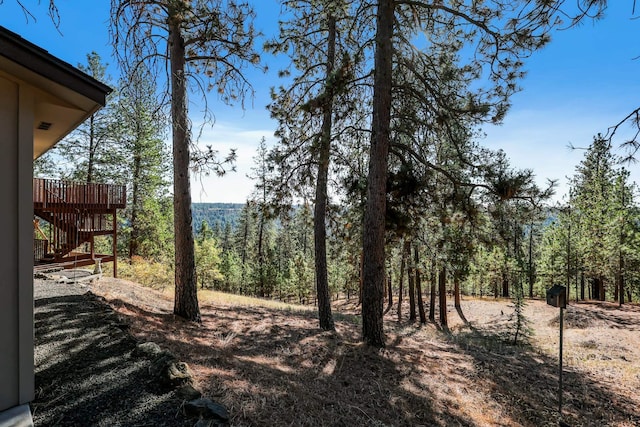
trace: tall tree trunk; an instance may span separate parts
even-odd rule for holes
[[[623,215],[622,220],[622,226],[620,230],[619,237],[619,242],[618,253],[619,257],[618,262],[618,279],[619,291],[617,288],[617,293],[619,293],[619,304],[621,307],[624,303],[624,259],[623,255],[624,235],[623,229],[624,231],[625,219]],[[622,202],[622,206],[625,207],[625,196],[624,179],[620,181],[621,185],[620,191]]]
[[[533,266],[533,228],[534,226],[533,221],[530,224],[529,238],[528,253],[528,272],[529,298],[533,298],[534,277]]]
[[[258,266],[260,294],[261,297],[265,297],[265,291],[264,268],[264,251],[263,247],[264,231],[264,223],[265,221],[264,214],[261,209],[259,213],[260,216],[258,228]]]
[[[174,313],[186,319],[194,321],[200,321],[195,271],[194,242],[192,224],[190,181],[190,132],[187,112],[185,64],[185,50],[184,39],[181,33],[180,12],[170,11],[168,20],[169,32],[169,56],[171,76],[171,105],[173,149],[174,183],[174,222],[175,244],[175,290]]]
[[[456,309],[461,310],[461,306],[460,285],[460,281],[458,273],[457,272],[453,274],[454,284],[454,305]]]
[[[332,316],[328,280],[326,246],[326,227],[325,220],[326,216],[327,200],[328,175],[331,149],[333,97],[334,95],[328,87],[330,78],[333,71],[335,60],[336,34],[336,23],[334,15],[328,15],[328,22],[327,59],[325,92],[331,93],[323,106],[323,119],[318,154],[318,170],[316,188],[314,214],[314,233],[315,255],[316,285],[320,328],[324,330],[335,330],[334,322]]]
[[[245,207],[246,211],[246,215],[244,223],[243,232],[241,254],[241,273],[240,294],[245,294],[246,281],[247,259],[247,249],[248,245],[249,231],[250,207],[248,201]]]
[[[591,287],[590,285],[591,292],[590,299],[594,299],[595,300],[600,298],[602,284],[601,286],[600,279],[600,278],[596,277],[591,279]]]
[[[139,183],[141,171],[141,159],[139,154],[135,154],[133,165],[131,215],[130,219],[131,223],[131,230],[129,242],[129,261],[134,256],[138,254],[140,229],[138,218],[139,204]]]
[[[411,261],[407,270],[408,277],[409,309],[409,321],[414,322],[417,317],[416,311],[415,284],[415,268]],[[410,246],[408,250],[410,258]]]
[[[569,220],[567,230],[567,248],[566,265],[567,263],[566,270],[566,291],[567,293],[566,298],[569,299],[570,289],[571,265],[571,222]],[[569,219],[571,216],[571,207],[569,204]]]
[[[456,271],[453,276],[454,284],[454,304],[457,312],[462,321],[467,325],[470,325],[464,314],[461,307],[460,284],[460,277],[458,272]],[[522,291],[522,285],[521,288]]]
[[[440,322],[443,328],[448,329],[447,311],[447,307],[446,303],[447,299],[446,290],[446,280],[447,270],[444,265],[441,269],[439,276],[439,312]]]
[[[622,255],[622,251],[620,249],[619,258],[619,304],[621,307],[624,303],[625,296],[624,293],[624,260]]]
[[[363,292],[364,270],[364,253],[362,250],[360,254],[359,269],[359,280],[358,285],[359,283],[358,296],[358,305],[362,304],[363,296]]]
[[[599,283],[599,297],[600,301],[605,301],[606,297],[606,292],[604,284],[604,278],[602,277],[600,277],[598,281]]]
[[[418,310],[420,318],[420,323],[425,324],[427,320],[425,311],[424,306],[421,285],[421,277],[419,265],[419,250],[416,245],[414,248],[414,256],[415,266],[414,270],[415,274],[415,287],[417,298],[418,306]]]
[[[89,132],[89,148],[88,159],[87,172],[86,183],[93,183],[94,179],[93,174],[94,169],[95,147],[95,115],[90,115]]]
[[[619,286],[619,305],[622,306],[625,302],[625,292],[624,277],[621,273],[620,277]]]
[[[585,286],[584,273],[585,272],[581,271],[580,276],[580,292],[581,300],[584,301],[585,299]]]
[[[436,261],[435,256],[432,256],[431,262],[430,285],[430,296],[429,319],[430,321],[435,322],[435,310],[436,300],[437,278]]]
[[[502,297],[507,298],[509,297],[509,281],[508,274],[507,272],[503,272],[502,277]]]
[[[393,300],[392,279],[392,275],[390,271],[388,272],[387,281],[387,306],[384,311],[384,315],[385,314],[390,311],[393,305]]]
[[[399,291],[398,298],[397,313],[398,321],[401,322],[402,320],[402,308],[403,296],[404,288],[403,290],[404,275],[406,264],[406,254],[405,249],[406,239],[404,244],[403,242],[403,247],[401,257],[401,262],[399,276]]]
[[[388,155],[390,143],[390,127],[392,92],[393,47],[392,42],[394,23],[394,0],[378,0],[375,43],[372,129],[369,162],[367,197],[364,220],[364,237],[363,241],[364,261],[363,305],[362,309],[363,331],[363,340],[373,347],[384,347],[384,342],[382,308],[384,279],[385,238],[386,184],[388,169]]]

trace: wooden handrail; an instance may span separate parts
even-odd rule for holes
[[[58,204],[63,204],[74,205],[74,207],[91,206],[103,206],[109,209],[113,207],[124,207],[126,203],[126,187],[121,185],[90,183],[80,183],[69,181],[38,178],[33,178],[33,202],[42,206],[46,206]]]

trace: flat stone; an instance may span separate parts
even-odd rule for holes
[[[197,399],[201,397],[202,393],[198,390],[194,388],[192,384],[186,384],[176,389],[175,394],[178,398],[188,401]]]
[[[145,343],[138,344],[134,350],[133,355],[138,356],[150,358],[154,358],[163,352],[159,345],[153,342],[143,342]]]
[[[196,422],[193,427],[223,427],[228,425],[228,423],[223,421],[201,419]]]
[[[195,423],[193,427],[217,427],[222,426],[227,423],[222,423],[217,421],[211,420],[200,419]]]
[[[199,417],[206,420],[210,420],[228,422],[229,420],[229,415],[227,410],[223,405],[206,398],[200,398],[187,402],[183,407],[184,414],[189,417]]]

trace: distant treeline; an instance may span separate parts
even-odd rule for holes
[[[193,203],[192,205],[193,225],[194,231],[198,231],[204,219],[213,228],[217,222],[221,227],[224,227],[228,223],[230,223],[232,228],[235,228],[241,211],[244,205],[243,203]]]

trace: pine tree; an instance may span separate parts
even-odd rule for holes
[[[468,97],[465,112],[499,122],[505,113],[509,96],[515,89],[521,66],[520,56],[542,47],[548,40],[548,32],[558,5],[552,3],[534,5],[527,1],[503,3],[495,2],[490,6],[480,6],[475,3],[459,4],[452,8],[441,3],[413,2],[406,4],[385,0],[378,0],[377,5],[374,70],[373,107],[367,198],[364,226],[364,252],[363,339],[373,346],[383,346],[382,305],[384,280],[386,187],[389,164],[388,156],[391,144],[391,126],[393,94],[394,54],[405,50],[414,54],[405,61],[396,58],[395,64],[402,66],[419,81],[424,81],[421,73],[412,73],[412,66],[417,63],[429,64],[431,58],[404,42],[412,39],[410,35],[425,32],[429,45],[457,43],[475,52],[468,64],[461,68],[471,80],[480,77],[485,71],[491,74],[491,86],[476,91],[474,96]],[[449,99],[438,93],[439,85],[430,85],[434,90],[433,97],[429,97],[426,102],[435,102],[446,106]],[[447,124],[449,118],[445,115],[439,119]],[[454,107],[458,106],[460,99],[455,97]],[[424,92],[417,91],[418,97],[424,98]],[[444,110],[453,113],[455,108]]]
[[[268,258],[267,260],[268,242],[266,241],[267,229],[272,217],[270,201],[268,197],[268,183],[271,178],[272,172],[272,167],[268,164],[267,157],[268,150],[264,136],[260,141],[254,161],[256,164],[253,169],[253,175],[248,176],[255,181],[255,190],[252,196],[252,201],[257,210],[257,227],[258,231],[257,238],[257,269],[259,296],[263,297],[267,295],[267,270]]]
[[[92,115],[53,149],[51,155],[55,156],[57,161],[61,165],[59,171],[62,178],[86,183],[105,182],[113,179],[112,167],[113,161],[111,154],[119,149],[113,137],[114,127],[116,123],[113,119],[113,111],[112,102],[117,95],[116,91],[107,96],[107,107],[99,110]],[[110,84],[110,80],[106,74],[107,64],[103,63],[100,55],[92,51],[87,57],[87,65],[79,64],[78,68],[94,78],[106,84]]]
[[[195,253],[196,275],[201,287],[212,289],[217,288],[217,284],[223,281],[224,277],[220,270],[221,263],[220,254],[220,250],[215,240],[212,235],[211,230],[205,220],[201,226],[195,244]]]
[[[235,236],[235,247],[240,263],[241,272],[240,276],[239,293],[244,294],[249,294],[248,282],[253,273],[253,264],[251,255],[256,250],[254,238],[256,229],[255,218],[255,208],[253,202],[247,201],[241,210],[236,229]]]
[[[591,298],[605,300],[609,291],[610,296],[622,304],[625,297],[629,297],[626,287],[627,279],[633,275],[629,266],[635,265],[637,242],[636,238],[637,228],[633,219],[636,214],[633,187],[627,183],[628,175],[624,168],[617,167],[619,159],[611,153],[611,145],[607,139],[598,134],[586,151],[584,159],[578,166],[570,182],[570,190],[571,198],[568,205],[557,213],[556,223],[545,229],[542,251],[542,265],[547,275],[559,276],[562,268],[566,271],[567,283],[575,279],[575,290],[576,298]],[[588,292],[584,292],[587,282],[589,282]]]
[[[241,101],[251,88],[243,74],[244,67],[249,64],[257,64],[260,58],[253,48],[255,33],[252,23],[255,14],[248,4],[234,1],[208,0],[191,1],[185,0],[111,0],[111,29],[114,47],[120,63],[125,70],[134,69],[144,63],[149,69],[159,73],[169,71],[167,92],[170,96],[173,150],[173,160],[175,255],[175,292],[174,313],[189,320],[200,321],[195,273],[194,244],[192,225],[190,177],[190,165],[200,171],[214,171],[223,175],[225,164],[236,155],[220,160],[211,146],[204,153],[194,150],[191,137],[187,95],[190,76],[193,89],[215,89],[224,102]]]
[[[284,70],[280,73],[291,80],[289,85],[272,92],[273,103],[269,107],[274,118],[278,119],[279,125],[276,135],[280,137],[280,145],[274,151],[273,159],[281,172],[278,187],[281,193],[310,193],[308,187],[314,187],[314,258],[319,321],[322,330],[335,330],[331,312],[327,258],[327,229],[326,220],[329,201],[329,181],[332,158],[336,157],[336,148],[333,142],[338,134],[346,135],[344,130],[347,123],[353,123],[355,104],[352,96],[355,64],[354,51],[357,47],[352,40],[354,30],[352,13],[357,1],[318,1],[284,2],[286,20],[281,21],[279,39],[268,43],[265,47],[274,52],[284,52],[290,56],[294,70]]]
[[[612,231],[610,227],[612,211],[611,201],[614,196],[614,183],[615,177],[613,167],[615,160],[610,151],[609,143],[601,136],[597,136],[585,154],[585,158],[576,169],[576,173],[572,180],[572,189],[575,195],[574,200],[574,207],[588,233],[583,233],[579,243],[583,252],[582,264],[587,275],[591,279],[592,287],[592,297],[605,301],[606,295],[606,286],[609,264],[609,255],[612,251],[611,243],[608,237]]]
[[[167,175],[169,166],[165,160],[168,154],[164,142],[166,129],[164,111],[156,96],[156,85],[151,75],[141,66],[133,74],[122,80],[119,91],[113,105],[114,124],[112,128],[112,137],[119,142],[111,154],[111,167],[119,176],[117,181],[127,184],[128,194],[127,221],[130,232],[128,248],[129,258],[142,254],[140,248],[143,241],[150,238],[142,232],[141,219],[149,213],[144,210],[148,199],[165,196],[168,185]]]

